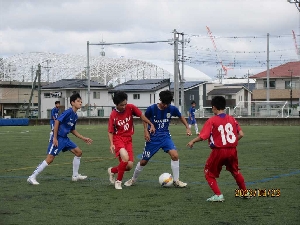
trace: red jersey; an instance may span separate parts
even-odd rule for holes
[[[237,121],[231,116],[224,113],[212,117],[206,121],[201,131],[199,136],[204,140],[208,139],[209,145],[212,149],[215,148],[232,148],[237,146],[238,144],[238,134],[241,129]]]
[[[131,104],[127,104],[125,109],[123,112],[119,112],[115,109],[111,112],[109,120],[108,128],[108,132],[115,134],[113,135],[126,136],[131,136],[134,134],[133,121],[133,116],[135,116],[140,117],[142,114],[141,110],[136,107],[135,105]]]

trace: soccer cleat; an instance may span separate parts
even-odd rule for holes
[[[134,181],[132,177],[131,179],[130,179],[123,184],[126,186],[130,186],[134,185],[135,181],[135,179]]]
[[[211,202],[221,202],[225,201],[224,196],[223,198],[223,194],[219,195],[215,195],[207,199],[206,201]]]
[[[173,181],[173,185],[176,187],[178,187],[182,188],[187,186],[187,183],[185,183],[179,180],[175,181]]]
[[[76,175],[78,176],[72,176],[72,181],[84,180],[88,177],[86,176],[84,176],[80,174]]]
[[[114,173],[111,172],[112,167],[110,167],[109,169],[108,167],[109,180],[111,184],[115,184],[115,177]]]
[[[28,183],[34,185],[39,185],[39,184],[36,180],[36,178],[34,178],[30,176],[29,176],[27,180]]]
[[[115,183],[115,189],[122,189],[122,185],[121,187],[122,182],[118,180],[116,180]]]

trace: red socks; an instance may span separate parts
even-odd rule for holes
[[[117,180],[122,181],[124,173],[126,170],[126,169],[128,162],[120,161],[120,162],[117,168],[118,168],[118,173]],[[113,169],[114,169],[113,167],[112,172],[114,173]]]
[[[216,180],[214,177],[210,177],[209,175],[205,174],[205,177],[207,181],[209,186],[210,186],[212,190],[215,194],[216,195],[221,195],[221,193]]]

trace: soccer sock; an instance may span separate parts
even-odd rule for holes
[[[191,124],[189,124],[189,128],[191,129]]]
[[[200,133],[198,131],[198,127],[196,123],[195,123],[194,127],[195,125],[195,129],[196,133]]]
[[[126,167],[128,163],[128,162],[121,161],[119,164],[118,169],[118,173],[117,180],[122,181],[124,173],[126,169]]]
[[[49,142],[50,142],[53,134],[53,131],[50,132]]]
[[[78,176],[79,167],[80,165],[80,161],[81,157],[74,156],[73,163],[73,176]]]
[[[40,163],[31,176],[31,177],[36,178],[38,174],[42,172],[48,165],[46,161],[44,159],[44,161]]]
[[[216,195],[221,195],[221,193],[216,180],[214,177],[210,177],[210,176],[206,174],[205,177],[208,183],[208,184],[212,190],[215,194]]]
[[[118,166],[116,166],[112,168],[111,171],[111,172],[115,174],[118,173]]]
[[[179,178],[179,161],[180,160],[176,161],[171,160],[171,167],[173,175],[174,182],[175,180],[176,182]]]
[[[132,178],[134,179],[132,180],[137,180],[137,179],[139,175],[142,171],[144,167],[145,166],[141,166],[140,163],[139,161],[136,167]]]
[[[237,184],[241,190],[246,190],[246,186],[244,180],[244,178],[241,173],[239,173],[234,176],[234,177],[236,181]]]

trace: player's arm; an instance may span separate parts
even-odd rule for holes
[[[150,140],[150,136],[148,128],[148,124],[147,123],[143,121],[144,131],[144,138],[148,143]]]
[[[242,130],[239,130],[238,133],[238,140],[240,140],[243,136],[244,138],[244,134]]]
[[[193,139],[189,142],[188,142],[187,146],[191,148],[193,147],[194,143],[205,140],[203,139],[199,136],[197,136],[197,137]]]
[[[93,140],[87,137],[85,137],[79,133],[79,132],[74,129],[75,130],[71,130],[71,133],[78,138],[82,140],[88,144],[91,144]]]
[[[189,137],[191,134],[192,134],[188,124],[185,118],[186,117],[180,116],[179,118],[182,123],[182,125],[183,123],[186,128],[186,132]]]
[[[112,132],[108,132],[108,136],[110,144],[110,151],[113,155],[115,152],[115,147],[113,141],[113,133]]]
[[[141,117],[142,121],[150,125],[150,130],[149,131],[150,133],[154,133],[155,131],[155,127],[154,126],[148,118],[143,114],[141,114],[140,119]],[[145,125],[144,126],[145,128]]]

